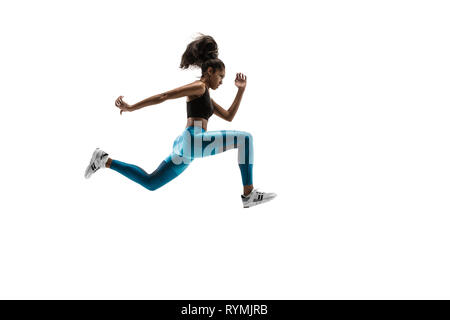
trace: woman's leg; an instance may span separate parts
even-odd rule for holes
[[[204,157],[221,153],[236,148],[238,149],[238,164],[241,174],[242,181],[244,188],[244,195],[250,193],[253,188],[253,162],[254,158],[253,143],[253,137],[249,132],[232,130],[221,130],[219,131],[212,131],[197,133],[193,134],[193,138],[191,140],[193,153],[193,157]]]
[[[144,170],[136,165],[130,164],[116,160],[108,159],[106,166],[107,167],[118,172],[146,188],[152,191],[156,190],[172,180],[182,173],[189,165],[188,161],[175,162],[169,160],[172,158],[172,154],[160,163],[160,165],[150,175]]]

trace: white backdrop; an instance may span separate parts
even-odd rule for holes
[[[450,10],[446,1],[275,1],[140,1],[10,1],[1,3],[1,139],[0,299],[341,299],[450,298],[449,221],[450,163],[449,138]],[[83,175],[94,148],[101,147],[113,158],[134,164],[151,173],[170,152],[173,141],[187,123],[185,97],[121,115],[113,102],[121,94],[129,104],[199,79],[200,70],[179,70],[182,52],[199,32],[213,36],[219,45],[219,56],[227,67],[223,86],[210,93],[217,103],[228,109],[237,91],[233,81],[237,71],[248,75],[247,88],[233,123],[212,116],[207,130],[231,129],[252,132],[255,148],[254,187],[279,194],[273,202],[243,210],[240,198],[242,190],[236,150],[195,161],[182,175],[153,193],[109,169],[100,170],[87,181]]]

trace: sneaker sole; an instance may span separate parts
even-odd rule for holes
[[[265,199],[261,201],[255,202],[249,203],[251,204],[244,205],[244,208],[248,208],[261,204],[268,202],[276,198],[276,194],[274,197]]]

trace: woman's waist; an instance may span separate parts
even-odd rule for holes
[[[187,120],[186,128],[191,127],[198,127],[203,128],[206,132],[207,128],[208,120],[203,118],[193,117],[188,117]]]

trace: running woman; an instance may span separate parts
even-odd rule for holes
[[[159,166],[150,174],[138,166],[110,158],[107,152],[97,148],[94,152],[85,172],[86,179],[101,168],[109,168],[132,180],[151,191],[158,189],[181,174],[195,158],[204,157],[220,153],[232,149],[238,148],[238,165],[241,173],[243,188],[243,193],[241,197],[244,209],[273,200],[277,194],[258,191],[253,186],[253,137],[249,132],[232,130],[207,131],[208,119],[214,114],[223,119],[231,122],[238,110],[246,85],[247,77],[241,73],[236,73],[235,84],[239,90],[231,106],[227,111],[210,98],[209,89],[215,90],[220,86],[225,75],[225,65],[218,57],[218,47],[216,41],[210,36],[202,34],[189,44],[182,56],[180,68],[186,69],[192,66],[201,68],[202,74],[200,79],[184,86],[159,94],[152,96],[133,105],[128,104],[123,100],[123,96],[118,97],[114,104],[120,109],[120,114],[137,110],[147,106],[158,104],[170,99],[187,97],[187,122],[185,130],[173,141],[173,152],[161,162]]]

